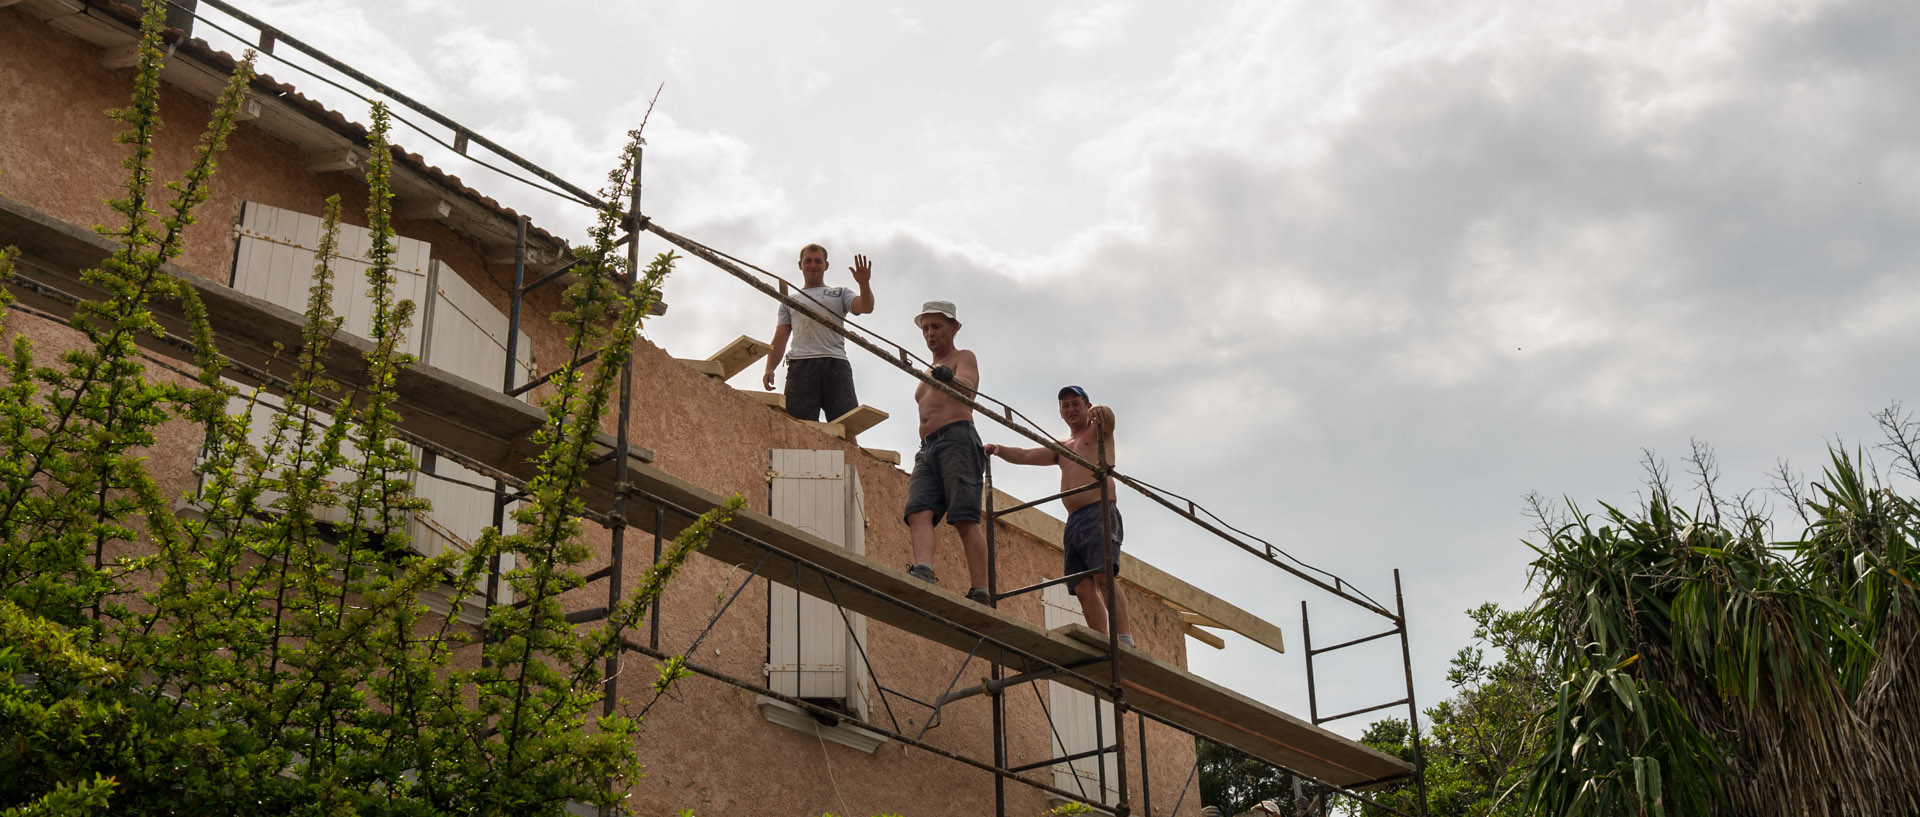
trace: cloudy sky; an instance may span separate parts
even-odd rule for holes
[[[985,390],[1054,425],[1052,391],[1074,381],[1119,412],[1123,470],[1198,500],[1227,519],[1391,603],[1391,567],[1405,570],[1420,700],[1446,697],[1445,662],[1468,639],[1467,607],[1527,600],[1526,494],[1633,503],[1642,448],[1677,462],[1693,438],[1716,446],[1729,488],[1763,488],[1777,460],[1816,470],[1829,440],[1873,441],[1872,412],[1915,394],[1912,352],[1920,342],[1920,96],[1920,6],[1910,2],[1253,2],[695,3],[463,0],[248,0],[243,7],[584,186],[596,187],[659,84],[666,84],[647,129],[645,210],[663,225],[788,275],[799,244],[829,245],[839,283],[854,252],[873,257],[879,310],[865,325],[919,348],[908,318],[924,298],[958,301],[965,345],[981,356]],[[1322,643],[1373,632],[1375,623],[1167,515],[1123,495],[1134,553],[1282,626],[1297,647],[1300,599],[1310,600]],[[669,285],[670,316],[648,326],[653,339],[682,356],[703,356],[738,334],[771,335],[773,306],[722,273],[687,262]],[[1236,640],[1222,653],[1191,642],[1195,670],[1290,710],[1305,713],[1302,661]],[[1398,697],[1399,656],[1386,643],[1325,660],[1327,709],[1354,708]],[[396,138],[558,233],[578,235],[585,213],[439,152],[404,130]],[[912,451],[910,380],[872,361],[855,363],[862,400],[895,414],[862,442]],[[364,109],[270,60],[262,68],[349,113]],[[1000,473],[1015,494],[1050,493],[1048,472]]]

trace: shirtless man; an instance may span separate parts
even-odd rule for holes
[[[916,578],[938,585],[931,563],[935,547],[935,527],[943,516],[957,531],[965,550],[972,585],[965,596],[981,604],[991,604],[987,584],[987,548],[981,522],[982,475],[985,461],[980,439],[973,425],[971,408],[924,382],[915,391],[922,445],[915,457],[904,512],[914,559],[907,572]],[[971,397],[980,379],[976,357],[971,351],[955,348],[954,337],[961,326],[951,301],[927,301],[915,319],[934,361],[927,375]]]
[[[1114,481],[1108,476],[1106,490],[1107,502],[1103,503],[1098,487],[1067,496],[1062,501],[1069,513],[1064,532],[1065,576],[1097,568],[1102,569],[1089,580],[1075,579],[1068,582],[1067,589],[1079,598],[1089,627],[1101,633],[1107,632],[1106,609],[1103,593],[1109,591],[1106,571],[1108,549],[1101,544],[1101,508],[1107,508],[1113,554],[1117,556],[1124,535],[1120,515],[1111,498],[1117,496]],[[1085,389],[1068,385],[1058,392],[1059,412],[1071,434],[1058,442],[1088,461],[1100,464],[1103,446],[1106,465],[1114,463],[1114,414],[1108,405],[1091,405]],[[986,444],[985,452],[1014,464],[1060,467],[1062,492],[1094,484],[1089,470],[1045,448],[1021,448]],[[1124,594],[1113,588],[1116,638],[1130,646],[1134,645]]]

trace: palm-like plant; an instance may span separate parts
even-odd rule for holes
[[[1771,542],[1769,519],[1745,500],[1726,501],[1714,493],[1712,453],[1697,447],[1691,461],[1703,487],[1703,499],[1692,513],[1676,505],[1657,467],[1646,506],[1629,513],[1613,506],[1548,531],[1534,567],[1551,654],[1564,679],[1541,724],[1547,749],[1535,767],[1529,794],[1534,809],[1555,815],[1624,814],[1854,815],[1920,813],[1920,776],[1912,772],[1920,755],[1913,734],[1920,712],[1914,679],[1920,665],[1914,605],[1920,598],[1915,541],[1916,504],[1883,481],[1864,454],[1837,449],[1811,500],[1787,491],[1809,525],[1802,541]],[[1883,419],[1895,452],[1907,451],[1903,473],[1914,472],[1910,425]]]

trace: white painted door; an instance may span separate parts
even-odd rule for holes
[[[1113,745],[1115,732],[1114,711],[1111,702],[1097,699],[1089,694],[1049,680],[1049,710],[1052,722],[1051,744],[1054,758]],[[1090,802],[1113,803],[1118,799],[1118,767],[1114,754],[1107,754],[1054,765],[1055,786],[1067,791],[1084,792]],[[1062,585],[1053,585],[1042,589],[1045,625],[1049,630],[1070,624],[1085,624],[1080,601]],[[1106,786],[1102,800],[1101,769],[1104,764]]]

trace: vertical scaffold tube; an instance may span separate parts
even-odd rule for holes
[[[1097,454],[1095,478],[1098,482],[1100,494],[1100,530],[1102,546],[1106,553],[1106,587],[1107,627],[1109,638],[1109,658],[1114,708],[1114,751],[1118,800],[1114,807],[1115,817],[1128,817],[1130,812],[1127,779],[1125,735],[1123,724],[1126,711],[1121,670],[1121,651],[1118,639],[1118,550],[1112,539],[1112,493],[1108,474],[1111,469],[1104,431],[1096,428]],[[1096,702],[1096,741],[1100,741],[1097,700]],[[1105,762],[1101,762],[1103,790]]]
[[[506,340],[506,357],[502,382],[502,392],[510,394],[517,385],[516,368],[521,310],[524,294],[526,263],[526,241],[529,218],[523,214],[517,221],[514,273],[510,296],[509,325]],[[496,554],[490,560],[486,591],[486,605],[490,610],[499,600],[501,558]],[[506,505],[504,498],[508,489],[503,481],[496,479],[492,518],[492,523],[496,530],[504,529]]]
[[[630,473],[628,451],[632,393],[632,362],[630,355],[623,360],[616,418],[616,446],[614,473],[614,496],[611,523],[611,547],[607,609],[610,613],[617,608],[623,592],[627,498]],[[618,698],[619,656],[618,652],[606,658],[603,694],[603,715],[613,715]],[[629,227],[627,253],[629,265],[627,277],[629,297],[637,296],[632,289],[638,284],[638,232]],[[627,217],[629,225],[636,223],[639,210],[640,179],[639,147],[636,152]]]
[[[991,458],[983,458],[983,494],[985,535],[988,559],[988,589],[989,606],[997,608],[997,555],[995,531],[996,527],[993,498],[994,493]],[[1005,704],[1003,693],[996,684],[991,695],[994,754],[994,766],[998,769],[1006,769]],[[995,774],[995,817],[1007,817],[1005,779],[1003,774]],[[990,678],[997,683],[1003,676],[1004,650],[996,650],[994,659],[990,667]]]
[[[1415,777],[1419,803],[1418,814],[1424,817],[1428,814],[1428,800],[1426,783],[1424,775],[1425,770],[1424,753],[1420,731],[1419,712],[1416,702],[1411,664],[1409,638],[1399,569],[1394,569],[1394,578],[1397,620],[1401,644],[1407,691],[1407,703],[1409,710],[1409,728],[1414,757]]]

